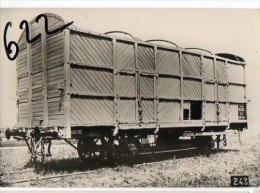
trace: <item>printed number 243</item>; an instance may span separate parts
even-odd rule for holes
[[[231,186],[234,187],[248,187],[249,185],[249,180],[248,176],[232,176],[231,179]]]

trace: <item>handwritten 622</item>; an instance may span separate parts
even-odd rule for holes
[[[11,42],[7,43],[7,36],[8,28],[11,27],[12,27],[12,22],[8,22],[5,27],[3,39],[4,39],[4,43],[5,51],[7,55],[8,59],[12,61],[15,60],[19,52],[19,45],[14,41],[9,41]],[[48,18],[45,14],[41,14],[36,17],[35,22],[38,23],[41,18],[44,18],[45,26],[44,25],[46,34],[50,35],[55,33],[59,33],[63,31],[64,29],[73,24],[73,22],[70,22],[66,24],[61,27],[51,31],[49,31],[48,26]],[[30,39],[30,35],[29,22],[25,20],[22,20],[20,23],[20,29],[24,29],[25,26],[26,39],[27,43],[31,43],[30,44],[34,42],[41,37],[41,35],[40,33],[37,35],[32,39]],[[12,57],[11,54],[13,53],[12,46],[16,47],[15,48],[15,52]]]

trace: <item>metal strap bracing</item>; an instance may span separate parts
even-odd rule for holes
[[[113,90],[114,98],[113,106],[114,116],[115,129],[114,134],[116,135],[118,131],[119,125],[119,100],[120,100],[118,95],[119,91],[119,75],[118,71],[117,73],[118,65],[116,58],[116,49],[117,49],[116,45],[116,41],[117,40],[113,39],[112,44],[112,50],[113,54],[112,58],[114,70],[113,71],[113,88],[110,90]]]
[[[180,112],[181,112],[180,114],[180,119],[182,124],[183,122],[183,108],[184,104],[183,95],[183,64],[182,59],[183,55],[182,51],[179,51],[179,59],[180,69],[179,67],[180,71],[181,78],[180,81],[180,99],[181,97]]]

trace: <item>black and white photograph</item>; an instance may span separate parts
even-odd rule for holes
[[[260,116],[259,112],[260,88],[260,11],[256,9],[234,9],[138,8],[0,8],[1,55],[0,64],[0,187],[47,188],[228,188],[249,187],[254,188],[260,186]]]

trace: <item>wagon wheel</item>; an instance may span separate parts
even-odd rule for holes
[[[89,138],[80,139],[78,140],[77,147],[78,154],[80,159],[84,161],[89,160],[103,159],[105,152],[104,143],[102,138],[94,137],[87,137]]]
[[[195,140],[196,146],[197,144],[199,148],[204,149],[210,149],[214,148],[215,144],[215,142],[212,137],[213,136],[204,136],[202,137],[196,137]]]
[[[118,154],[119,148],[119,138],[114,136],[115,137],[110,137],[106,139],[106,146],[105,148],[106,152],[105,150],[106,157],[109,161],[110,162],[116,165],[119,160],[119,152]]]
[[[132,137],[130,141],[129,140],[128,148],[129,152],[128,154],[132,157],[136,157],[140,148],[141,148],[141,144],[139,140],[139,137]]]
[[[158,135],[156,142],[156,146],[162,147],[165,146],[172,146],[176,145],[180,142],[179,139],[180,134],[178,133],[169,134],[167,133],[162,133]]]

